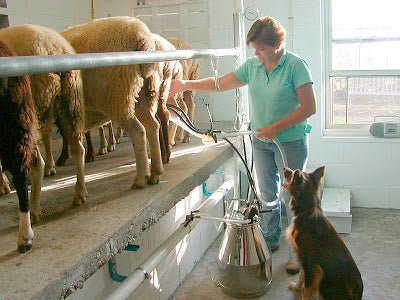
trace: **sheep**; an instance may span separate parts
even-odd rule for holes
[[[19,231],[17,244],[19,252],[23,253],[31,249],[34,234],[31,226],[30,215],[30,204],[32,207],[32,212],[37,216],[40,212],[40,207],[39,203],[42,181],[44,170],[44,162],[36,142],[35,132],[37,129],[37,120],[33,101],[31,93],[29,77],[25,75],[5,78],[7,77],[0,78],[0,156],[2,165],[0,177],[3,177],[2,168],[10,170],[18,197],[20,214],[19,219]],[[5,57],[16,56],[4,41],[0,40],[0,56]],[[31,189],[30,202],[28,198],[28,170],[31,170]]]
[[[169,113],[167,109],[168,96],[171,83],[171,79],[182,79],[183,69],[179,61],[167,61],[157,63],[156,71],[150,76],[149,80],[153,82],[159,82],[159,84],[145,84],[140,92],[136,110],[138,114],[138,118],[142,123],[146,123],[146,118],[140,113],[143,111],[147,111],[149,107],[157,108],[155,116],[155,110],[151,109],[152,118],[157,120],[160,126],[159,135],[159,139],[162,162],[166,163],[170,160],[171,149],[169,141],[169,130],[168,126],[169,118]],[[160,51],[177,50],[169,41],[157,34],[153,34],[155,45],[155,50]],[[174,101],[182,101],[182,94],[180,93],[174,96]],[[120,129],[118,136],[122,136],[122,132]],[[153,90],[149,90],[148,86],[152,87]],[[154,155],[153,151],[151,151],[150,156]],[[158,88],[158,91],[154,90]]]
[[[188,80],[195,80],[199,78],[199,73],[200,65],[197,59],[189,59],[187,60],[182,60],[180,61],[183,67],[183,79]],[[178,102],[178,104],[184,111],[188,113],[189,118],[193,123],[194,117],[194,111],[195,107],[194,98],[195,92],[189,90],[184,92],[183,97],[184,102]],[[183,129],[181,128],[176,129],[176,125],[171,123],[170,133],[170,137],[169,139],[172,144],[186,143],[190,141],[190,134],[186,131],[183,137]],[[169,38],[168,41],[174,45],[177,50],[181,50],[192,49],[188,42],[175,38]]]
[[[127,131],[134,146],[137,173],[131,188],[143,188],[148,184],[158,184],[160,176],[163,172],[163,167],[160,154],[158,134],[159,123],[153,118],[150,109],[156,109],[148,106],[139,112],[136,108],[139,95],[145,82],[149,92],[158,90],[154,87],[157,83],[150,76],[155,72],[156,64],[146,64],[110,67],[82,70],[83,82],[86,105],[86,128],[97,126],[111,119]],[[155,51],[154,39],[148,27],[141,21],[132,17],[109,17],[111,18],[96,19],[85,24],[77,25],[66,29],[60,33],[65,39],[69,41],[78,53],[134,51]],[[151,175],[149,168],[147,155],[146,134],[147,134],[152,153],[151,160]]]
[[[9,181],[7,177],[3,171],[1,164],[1,160],[0,163],[0,195],[10,194],[11,190]]]
[[[140,122],[148,127],[148,115],[146,114],[150,109],[151,120],[157,120],[160,125],[159,138],[162,162],[166,164],[169,160],[171,152],[170,145],[168,141],[168,124],[169,114],[166,105],[170,86],[172,78],[182,78],[182,65],[177,61],[167,61],[165,62],[160,62],[156,64],[156,71],[147,79],[139,94],[136,106],[135,111]],[[168,50],[177,50],[172,44],[159,35],[153,34],[155,45],[155,50],[159,51]],[[89,130],[86,134],[87,146],[86,162],[93,161],[95,156],[90,136]],[[104,145],[104,132],[100,132],[100,145]],[[110,139],[113,139],[112,126],[108,122]],[[159,151],[157,147],[150,155],[154,155],[159,156]],[[146,126],[146,133],[153,132],[157,132],[156,128],[148,130]],[[122,135],[122,131],[119,126],[119,134],[118,141]],[[182,95],[175,96],[182,101]],[[156,126],[156,121],[151,122]],[[100,151],[104,147],[100,146]],[[152,151],[155,148],[151,147]],[[65,143],[62,144],[64,148]],[[68,149],[62,153],[68,151]],[[59,159],[63,156],[63,153]]]
[[[115,151],[115,146],[117,142],[114,132],[112,121],[109,121],[102,125],[98,128],[99,134],[100,144],[98,154],[103,155],[107,153],[107,152],[111,152]],[[70,156],[68,144],[64,133],[62,129],[58,124],[57,126],[59,129],[60,134],[62,138],[62,146],[61,153],[59,157],[56,162],[56,166],[62,166],[66,164],[66,162]],[[96,155],[91,138],[90,130],[85,132],[85,136],[87,144],[85,159],[85,163],[93,162]],[[104,131],[104,126],[107,126],[109,134],[109,141],[107,141]],[[0,189],[1,187],[1,177],[0,179]],[[0,191],[1,194],[1,188]]]
[[[57,118],[66,134],[69,145],[77,167],[77,179],[73,203],[79,205],[86,200],[88,194],[84,179],[84,148],[82,142],[82,134],[84,126],[84,104],[82,82],[80,71],[75,70],[58,73],[48,73],[44,74],[30,75],[31,89],[39,124],[42,141],[45,148],[46,155],[45,176],[55,174],[55,165],[51,149],[51,133],[54,126],[55,119]],[[20,56],[35,55],[56,55],[71,54],[76,53],[71,46],[61,35],[52,29],[36,25],[28,24],[18,26],[0,29],[0,36],[15,53]]]
[[[164,62],[160,62],[160,74],[161,82],[159,95],[157,115],[156,116],[160,123],[161,128],[160,133],[160,145],[163,163],[169,162],[171,151],[171,144],[169,140],[169,130],[168,126],[169,118],[169,113],[166,105],[168,101],[175,102],[182,102],[182,93],[180,93],[168,100],[169,89],[171,84],[171,79],[183,79],[183,67],[179,61],[166,61]],[[162,51],[175,50],[177,49],[166,39],[156,34],[153,34],[156,44],[156,50]]]

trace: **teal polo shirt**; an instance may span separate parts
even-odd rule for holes
[[[305,61],[298,56],[284,49],[284,52],[277,65],[267,75],[264,66],[259,61],[257,57],[253,57],[248,59],[233,72],[238,79],[248,85],[251,98],[251,129],[256,130],[269,124],[271,124],[293,112],[300,104],[296,96],[295,90],[299,87],[307,83],[313,83],[311,73]],[[305,119],[304,121],[290,128],[280,131],[277,135],[278,140],[282,142],[287,142],[302,139],[310,132],[311,126]]]

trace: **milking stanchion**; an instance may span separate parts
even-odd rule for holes
[[[249,298],[261,296],[268,291],[272,282],[272,256],[263,236],[259,222],[261,213],[270,211],[282,202],[286,205],[283,199],[282,188],[277,199],[271,202],[265,202],[258,196],[252,174],[245,160],[238,150],[228,138],[255,134],[257,131],[238,131],[226,133],[212,128],[206,131],[196,129],[185,113],[178,107],[171,105],[167,105],[170,115],[170,120],[176,124],[200,139],[206,144],[215,143],[222,139],[230,144],[243,162],[254,197],[253,199],[235,199],[227,200],[226,215],[222,218],[216,218],[193,211],[186,219],[184,226],[188,226],[194,218],[201,218],[226,223],[226,229],[220,247],[218,259],[219,272],[216,281],[221,288],[223,292],[231,296],[242,298]],[[282,146],[277,139],[273,140],[282,155],[283,166],[287,168],[287,160]],[[290,212],[288,218],[290,223]]]

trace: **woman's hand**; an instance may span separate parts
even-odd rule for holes
[[[267,140],[271,140],[274,139],[279,130],[278,129],[274,124],[272,124],[261,128],[257,129],[258,132],[257,137],[262,138]]]
[[[172,79],[168,97],[174,96],[176,94],[182,92],[186,90],[185,87],[185,82],[184,80],[176,79]]]

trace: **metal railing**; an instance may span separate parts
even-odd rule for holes
[[[0,57],[0,77],[7,77],[18,76],[28,74],[36,74],[67,71],[68,70],[85,69],[147,63],[197,58],[214,58],[226,56],[239,56],[240,52],[238,48],[230,48],[226,49],[212,49],[190,50],[151,51],[140,51],[118,52],[75,54],[65,55],[31,56]]]

